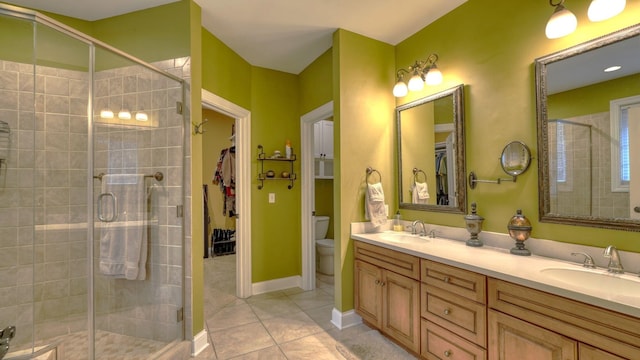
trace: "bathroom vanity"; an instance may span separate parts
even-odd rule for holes
[[[508,250],[490,247],[472,248],[457,240],[421,237],[387,231],[379,233],[353,233],[355,260],[355,310],[365,322],[374,327],[418,357],[426,359],[516,359],[520,360],[569,359],[589,360],[640,359],[640,292],[634,293],[640,286],[637,274],[609,275],[604,269],[593,270],[597,280],[604,271],[605,280],[628,281],[626,290],[614,293],[609,289],[590,289],[588,284],[567,284],[563,272],[586,271],[578,264],[538,256],[520,257],[509,254]]]

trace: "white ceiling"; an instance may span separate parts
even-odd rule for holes
[[[298,74],[320,55],[331,47],[333,31],[340,28],[394,45],[400,42],[432,22],[467,1],[464,0],[256,0],[194,0],[202,9],[202,22],[203,26],[252,65],[291,73]],[[8,0],[13,4],[47,11],[68,16],[92,21],[170,3],[175,0],[57,0],[53,1],[33,0]]]

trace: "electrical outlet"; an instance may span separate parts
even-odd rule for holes
[[[269,193],[268,196],[268,202],[271,203],[275,203],[275,193]]]

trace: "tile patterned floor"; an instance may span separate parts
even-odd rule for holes
[[[235,255],[229,255],[205,259],[204,269],[205,291],[205,316],[210,346],[197,357],[198,360],[255,359],[293,360],[302,359],[326,360],[345,359],[336,347],[338,342],[353,338],[372,329],[364,325],[359,325],[340,331],[330,322],[333,305],[333,278],[320,275],[317,279],[317,289],[310,291],[303,291],[298,288],[258,295],[245,299],[235,298]],[[416,359],[408,354],[402,359]]]

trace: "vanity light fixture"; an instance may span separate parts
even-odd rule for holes
[[[425,84],[430,85],[439,85],[442,81],[442,74],[436,64],[438,58],[437,54],[433,53],[424,61],[417,61],[412,65],[407,68],[402,68],[397,71],[397,82],[392,90],[395,97],[402,97],[407,95],[408,91],[419,91],[423,89]],[[404,74],[411,74],[411,77],[407,83],[404,82]]]
[[[588,9],[588,17],[590,21],[594,22],[603,21],[613,17],[617,15],[623,11],[626,5],[626,0],[592,0]]]
[[[554,39],[568,35],[575,31],[577,27],[577,19],[574,14],[563,6],[564,0],[560,0],[557,4],[554,4],[553,0],[549,0],[550,5],[555,7],[554,11],[547,23],[545,31],[547,38]]]

